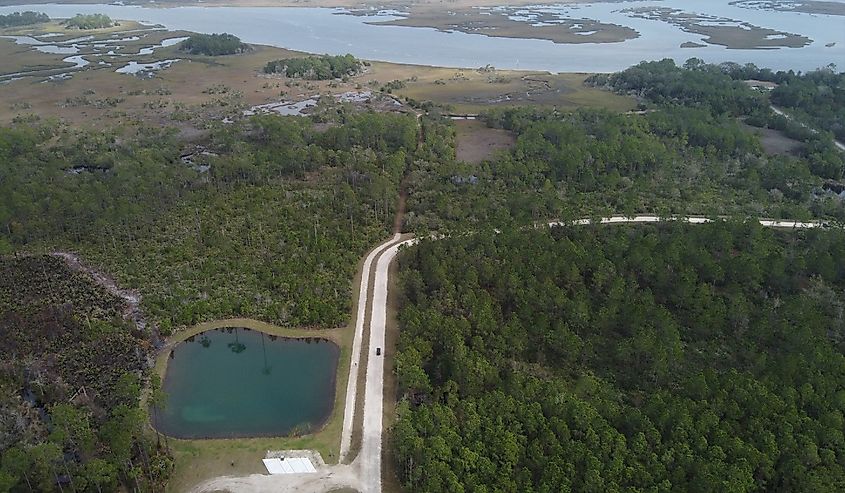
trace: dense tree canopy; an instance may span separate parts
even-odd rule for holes
[[[606,84],[618,91],[629,93],[656,103],[668,103],[705,108],[716,114],[745,115],[766,107],[766,101],[764,96],[752,90],[741,81],[733,79],[716,65],[705,64],[699,59],[692,58],[682,67],[677,66],[672,59],[650,62],[643,62],[620,72],[608,75],[600,74],[591,77],[588,81],[593,84],[602,85]]]
[[[108,16],[104,14],[92,14],[88,15],[78,14],[76,16],[63,22],[67,27],[80,29],[84,30],[99,29],[111,27],[115,25],[114,21]]]
[[[133,139],[117,139],[116,134],[74,132],[60,126],[21,124],[0,130],[0,165],[5,178],[0,184],[0,248],[8,253],[21,249],[71,249],[82,254],[91,263],[113,274],[124,286],[142,289],[144,307],[163,330],[220,317],[249,316],[289,326],[337,326],[347,321],[351,281],[358,256],[385,234],[392,223],[398,184],[407,163],[417,151],[417,124],[413,117],[364,113],[344,115],[344,123],[317,133],[309,120],[266,115],[237,124],[222,126],[207,139],[207,154],[198,153],[196,162],[182,162],[180,144],[170,132],[147,129]]]
[[[770,92],[770,102],[781,107],[791,109],[793,113],[817,130],[830,132],[841,140],[845,140],[845,73],[836,71],[836,67],[832,65],[802,74],[791,70],[774,72],[770,69],[760,68],[752,64],[741,65],[732,63],[723,63],[718,67],[734,79],[743,80],[753,79],[776,83],[778,85]]]
[[[484,234],[421,243],[400,258],[403,300],[397,374],[401,392],[399,419],[391,434],[401,482],[411,491],[442,492],[685,491],[839,491],[845,483],[845,323],[842,297],[845,281],[845,235],[841,232],[774,232],[754,224],[720,223],[704,226],[590,227]]]
[[[180,49],[193,54],[214,56],[235,54],[242,53],[250,49],[249,45],[241,42],[240,38],[231,34],[226,33],[218,34],[196,34],[192,35],[186,40],[181,43]]]
[[[324,80],[340,78],[355,75],[361,72],[363,66],[362,62],[350,54],[334,56],[326,55],[282,59],[268,62],[264,68],[264,73],[282,73],[291,78],[296,77],[313,80]]]
[[[5,15],[0,15],[0,28],[7,27],[12,27],[28,25],[50,21],[50,17],[43,13],[30,11],[26,11],[24,12],[15,12]]]
[[[767,69],[759,69],[752,64],[741,66],[735,63],[707,64],[696,58],[691,58],[681,68],[668,58],[658,62],[644,62],[616,74],[592,76],[588,81],[593,84],[606,86],[618,91],[631,94],[661,106],[674,105],[704,108],[716,115],[740,117],[752,125],[772,128],[783,132],[791,138],[804,142],[801,153],[808,161],[814,174],[829,179],[842,179],[845,166],[843,155],[834,145],[833,136],[845,134],[845,74],[837,74],[830,68],[819,70],[803,75],[790,72],[773,72]],[[781,84],[768,94],[755,90],[746,83],[746,79],[760,79]],[[769,107],[770,103],[786,107],[802,121],[794,121],[776,113]]]
[[[778,106],[795,110],[801,118],[805,120],[815,128],[831,132],[840,140],[845,140],[845,74],[826,69],[814,71],[801,75],[793,75],[782,79],[777,87],[771,92],[771,101]]]
[[[485,224],[527,223],[544,219],[584,217],[598,214],[658,212],[665,214],[746,214],[776,217],[845,217],[845,210],[839,199],[813,194],[827,176],[826,168],[841,169],[839,156],[828,159],[780,155],[770,156],[763,152],[759,140],[728,115],[715,115],[706,109],[667,104],[645,114],[617,114],[588,110],[566,113],[525,108],[490,111],[485,115],[488,125],[508,129],[516,135],[516,146],[479,165],[455,162],[451,147],[454,137],[451,129],[428,125],[426,136],[435,150],[426,161],[417,162],[411,175],[408,226],[419,230],[466,226],[475,229]]]

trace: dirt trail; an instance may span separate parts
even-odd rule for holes
[[[119,287],[116,281],[112,277],[85,264],[76,253],[56,251],[49,255],[61,258],[75,271],[82,272],[90,276],[110,293],[124,300],[125,306],[123,313],[124,318],[131,321],[136,325],[138,329],[143,330],[150,326],[154,341],[157,345],[160,339],[156,326],[149,324],[140,307],[141,295],[139,291]]]
[[[815,129],[804,123],[795,119],[788,113],[780,109],[773,105],[770,105],[770,107],[777,115],[782,116],[789,120],[794,121],[804,128],[808,129],[814,133],[818,133],[818,130]],[[833,141],[835,147],[841,151],[845,153],[845,144],[835,139]]]

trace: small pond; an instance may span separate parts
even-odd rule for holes
[[[204,332],[176,345],[171,353],[163,385],[167,400],[164,409],[153,412],[156,427],[165,434],[180,438],[208,438],[282,436],[294,432],[304,433],[318,429],[331,414],[335,393],[335,378],[339,354],[339,347],[332,342],[317,338],[299,339],[283,338],[244,328],[224,328]]]

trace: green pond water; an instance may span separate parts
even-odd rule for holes
[[[320,426],[331,414],[335,392],[335,377],[339,354],[338,346],[322,338],[295,339],[272,336],[259,331],[241,328],[226,328],[204,332],[177,345],[172,351],[163,384],[167,399],[164,409],[153,411],[156,427],[165,434],[181,438],[208,438],[278,436],[286,435],[293,431],[306,432]]]

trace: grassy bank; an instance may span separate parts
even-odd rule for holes
[[[223,474],[246,474],[266,472],[261,462],[267,450],[300,449],[313,449],[318,451],[327,463],[335,462],[338,456],[347,381],[348,377],[353,329],[346,327],[318,330],[285,328],[257,320],[234,318],[198,324],[180,332],[168,339],[166,345],[156,357],[155,371],[163,380],[171,352],[178,343],[205,331],[227,327],[243,327],[264,332],[271,335],[294,338],[319,337],[334,341],[340,348],[339,360],[337,366],[336,385],[333,411],[326,423],[315,433],[299,436],[222,439],[167,439],[175,460],[175,469],[167,491],[182,492],[206,479]]]

